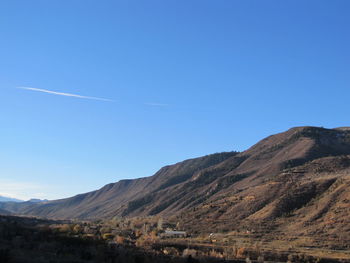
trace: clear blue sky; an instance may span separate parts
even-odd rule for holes
[[[105,184],[127,178],[150,176],[162,166],[190,158],[221,151],[244,150],[268,135],[283,131],[293,126],[310,125],[329,127],[349,126],[350,72],[350,0],[210,0],[109,0],[30,0],[1,0],[0,8],[0,194],[21,198],[39,197],[51,199],[65,197],[99,188]],[[42,90],[107,99],[103,100],[46,93]]]

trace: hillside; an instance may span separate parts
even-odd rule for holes
[[[108,218],[116,216],[134,216],[159,215],[172,218],[182,223],[183,227],[194,232],[221,232],[246,229],[250,231],[263,232],[267,229],[294,235],[314,234],[318,236],[335,237],[350,233],[350,175],[350,128],[329,129],[313,127],[297,127],[264,139],[242,153],[222,153],[189,160],[162,168],[154,176],[131,180],[124,180],[117,183],[107,185],[100,190],[66,199],[47,202],[43,204],[2,205],[3,209],[22,214],[58,218],[78,218],[82,219],[101,218]]]

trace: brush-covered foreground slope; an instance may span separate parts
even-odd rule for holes
[[[153,176],[134,180],[128,180],[108,185],[97,191],[62,200],[48,202],[44,204],[29,205],[16,210],[5,206],[3,208],[17,213],[60,218],[95,218],[119,216],[158,215],[175,217],[189,229],[202,232],[226,231],[245,228],[259,230],[270,229],[282,229],[293,234],[314,233],[320,235],[325,232],[328,236],[333,232],[349,234],[350,228],[350,140],[350,132],[349,128],[329,129],[310,127],[297,127],[282,133],[268,137],[242,153],[228,153],[216,154],[190,160],[163,168]]]

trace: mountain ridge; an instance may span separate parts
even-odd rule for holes
[[[3,196],[0,195],[0,202],[23,202],[23,200],[18,199],[9,197]]]
[[[221,161],[230,156],[238,154],[235,152],[224,152],[186,160],[172,165],[168,165],[162,168],[152,176],[135,179],[121,180],[116,183],[110,183],[97,190],[63,199],[50,201],[43,204],[35,204],[27,202],[16,205],[10,204],[9,205],[3,204],[2,207],[14,212],[29,215],[48,217],[55,217],[68,219],[69,218],[87,218],[90,211],[97,215],[101,215],[101,209],[99,206],[103,203],[102,210],[109,209],[116,201],[121,203],[138,197],[143,194],[144,189],[148,188],[147,193],[151,192],[171,184],[176,184],[182,180],[184,180],[194,172],[202,167],[206,167],[213,164]],[[59,212],[51,212],[59,205]],[[75,215],[69,214],[70,210]],[[134,190],[130,191],[131,187]],[[103,214],[107,211],[102,211]],[[80,216],[75,216],[77,214]]]
[[[342,224],[335,222],[335,228],[350,232],[350,223],[347,215],[349,208],[342,202],[350,202],[349,190],[350,186],[350,128],[346,127],[331,129],[308,126],[292,128],[284,132],[269,136],[242,152],[218,153],[188,160],[164,167],[152,176],[109,184],[95,191],[60,200],[50,201],[43,204],[4,204],[0,207],[13,213],[64,219],[93,219],[118,217],[151,216],[169,217],[182,223],[185,228],[194,231],[225,231],[245,227],[253,227],[258,221],[262,227],[267,225],[293,232],[308,231],[319,233],[332,233],[322,221],[331,218],[341,218]],[[310,222],[318,222],[313,226],[309,226]]]

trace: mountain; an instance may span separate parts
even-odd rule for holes
[[[267,137],[244,152],[219,153],[184,161],[161,169],[153,176],[132,180],[124,180],[105,186],[99,190],[65,199],[39,203],[2,204],[2,208],[14,213],[64,219],[71,218],[86,219],[109,218],[116,216],[136,216],[159,215],[172,218],[182,223],[185,228],[197,232],[210,232],[252,229],[259,231],[266,229],[301,235],[307,233],[330,236],[350,232],[350,154],[350,128],[327,129],[316,127],[296,127],[284,132]]]
[[[0,207],[18,214],[41,216],[45,217],[66,219],[75,218],[83,219],[92,218],[98,218],[102,217],[106,218],[124,214],[122,210],[123,205],[132,200],[141,198],[145,195],[153,193],[180,183],[185,181],[192,177],[195,172],[219,163],[238,154],[235,152],[219,153],[188,160],[172,165],[164,167],[158,171],[154,176],[130,180],[122,180],[116,183],[109,184],[96,191],[78,195],[70,198],[46,202],[37,204],[30,202],[25,202],[17,204],[0,204]]]
[[[0,196],[0,202],[23,202],[23,200],[21,200],[13,198],[2,196]]]

